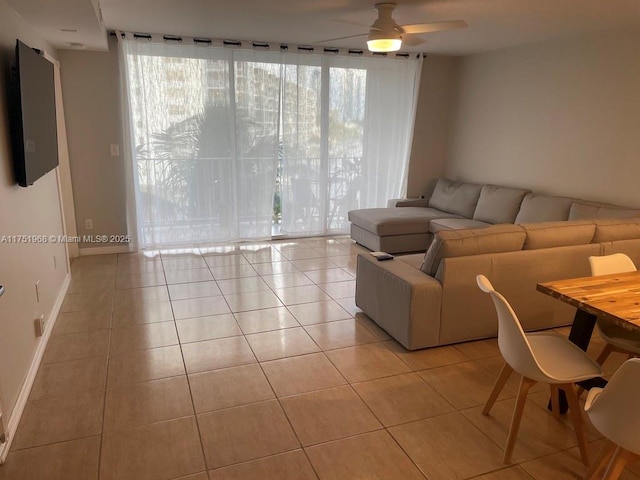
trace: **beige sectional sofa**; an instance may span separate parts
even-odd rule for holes
[[[501,186],[462,183],[440,178],[430,199],[392,200],[387,208],[362,209],[348,212],[351,225],[351,239],[372,250],[393,253],[424,252],[428,248],[434,233],[443,230],[482,228],[495,224],[510,223],[515,224],[568,220],[632,217],[640,214],[640,210],[558,196],[540,195],[524,189]]]
[[[360,254],[357,260],[356,305],[385,330],[409,350],[496,336],[497,332],[495,311],[489,298],[477,289],[475,275],[484,274],[509,299],[527,331],[570,324],[575,310],[557,300],[537,292],[536,283],[589,275],[588,256],[625,252],[640,266],[640,211],[560,197],[543,196],[516,189],[504,192],[505,187],[483,186],[461,190],[453,182],[445,181],[445,187],[454,184],[457,195],[466,200],[462,207],[430,199],[426,207],[398,207],[387,209],[385,220],[377,223],[380,245],[417,246],[417,237],[430,244],[426,253],[398,256],[390,261],[378,261],[368,253]],[[426,219],[427,227],[420,233],[409,227],[411,218],[416,225],[416,218]],[[516,204],[520,200],[519,208],[500,213],[496,206]],[[388,211],[404,212],[410,208],[412,213],[392,219]],[[470,216],[472,200],[476,193],[478,198]]]
[[[359,254],[357,260],[356,305],[407,349],[416,349],[491,337],[498,333],[494,307],[489,298],[477,289],[475,275],[483,274],[490,278],[495,287],[509,299],[526,330],[535,330],[571,324],[575,310],[561,302],[536,291],[536,283],[590,275],[588,256],[625,252],[640,266],[640,218],[616,220],[572,221],[514,225],[498,225],[482,229],[441,231],[435,234],[434,240],[426,254],[400,256],[388,261],[378,261],[368,253]]]

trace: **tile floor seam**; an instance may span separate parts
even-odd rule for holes
[[[229,406],[212,410],[203,411],[195,413],[196,416],[202,416],[208,414],[215,413],[219,413],[239,408],[240,407],[254,406],[257,405],[266,404],[278,399],[275,395],[273,398],[271,398],[240,404],[236,404]],[[254,363],[249,365],[255,365]]]
[[[427,385],[430,388],[445,402],[451,407],[453,411],[458,411],[454,405],[443,395],[436,389],[425,380],[422,376],[417,373],[419,372],[411,372],[414,373],[420,380],[420,381]]]
[[[527,464],[539,460],[543,458],[554,456],[560,454],[569,452],[570,450],[578,448],[577,445],[575,446],[563,449],[550,453],[534,458],[526,460],[520,463],[513,463],[508,467],[519,466],[523,470],[529,475],[535,478],[529,471],[525,466]],[[575,459],[579,462],[582,463],[579,459]],[[594,442],[588,442],[589,445]]]
[[[407,372],[389,374],[386,374],[372,378],[358,380],[353,382],[349,381],[349,384],[362,383],[368,381],[383,379],[405,374],[408,373],[418,373],[416,372],[411,371]],[[373,342],[371,343],[362,344],[351,346],[343,347],[336,349],[331,350],[327,350],[327,352],[334,352],[340,350],[351,348],[359,346],[368,346],[375,345],[379,343],[384,343],[382,342]],[[434,387],[430,385],[430,387],[437,391]]]
[[[276,362],[293,358],[299,358],[307,356],[322,354],[324,355],[324,351],[318,351],[320,352],[315,352],[303,354],[297,356],[287,357],[261,362],[258,362],[265,375],[271,386],[274,391],[275,398],[280,398],[284,399],[308,393],[316,392],[333,388],[337,386],[324,387],[288,395],[278,396],[272,386],[268,376],[264,370],[262,366],[263,363],[267,363]],[[349,383],[344,377],[340,371],[336,369],[345,381],[344,385],[348,385]],[[325,358],[329,360],[325,354]]]
[[[100,480],[102,467],[102,454],[105,428],[104,430],[107,402],[107,394],[109,374],[111,359],[111,345],[112,337],[111,332],[113,329],[113,320],[114,304],[111,311],[111,316],[110,331],[107,352],[107,366],[105,380],[105,389],[103,403],[103,408],[102,417],[100,438],[98,454],[98,461],[97,466],[98,470],[96,478]],[[114,303],[115,301],[115,294],[114,296]]]
[[[305,449],[319,446],[336,442],[347,439],[354,438],[376,432],[381,432],[387,430],[382,424],[380,427],[370,430],[363,432],[353,434],[349,434],[338,438],[329,439],[307,445],[302,445],[302,443],[300,448]]]
[[[487,439],[494,445],[496,445],[501,452],[504,452],[505,445],[500,445],[495,441],[488,435],[483,431],[473,422],[466,417],[461,411],[467,409],[460,409],[455,412],[460,415],[469,423],[473,426],[474,429]],[[510,466],[519,465],[521,463],[517,463],[512,460]],[[516,437],[516,445],[518,444],[518,440]],[[543,455],[539,458],[546,456],[547,455]],[[489,474],[491,472],[484,472]],[[471,407],[476,409],[477,407]],[[560,452],[554,452],[555,454]],[[559,451],[564,451],[563,449]],[[506,437],[505,440],[506,443]]]
[[[42,366],[57,365],[68,362],[73,361],[86,360],[100,358],[108,358],[108,356],[101,355],[99,355],[94,356],[76,358],[73,358],[68,360],[64,360],[53,362],[45,363],[41,363]]]
[[[512,462],[509,466],[521,465],[525,463],[543,458],[547,456],[553,455],[570,450],[577,447],[577,440],[575,445],[570,447],[558,449],[550,453],[546,453],[539,455],[534,454],[534,456],[525,460],[520,462],[516,462],[512,458]],[[479,430],[480,428],[476,426],[474,422],[469,419],[463,412],[470,410],[477,409],[479,406],[458,410],[458,413],[460,413],[471,423]],[[503,444],[499,444],[494,440],[486,435],[495,445],[502,450],[504,450],[504,443],[506,443],[506,436]],[[540,408],[535,402],[530,402]],[[518,444],[518,438],[516,438],[516,447]],[[501,401],[507,400],[511,400],[509,399],[504,399]],[[487,415],[488,418],[492,415]],[[566,424],[567,428],[570,427]],[[519,426],[522,427],[522,424]]]
[[[521,467],[521,464],[513,464],[511,465],[506,465],[502,468],[495,470],[470,477],[467,478],[462,480],[472,480],[481,478],[486,475],[494,473],[508,470],[512,468],[519,468],[532,480],[536,480],[530,474]]]
[[[391,439],[415,467],[419,473],[425,477],[425,480],[430,480],[427,474],[418,464],[405,449],[391,432],[390,433],[389,427],[385,427],[385,431]]]
[[[285,417],[292,432],[295,437],[299,447],[303,452],[313,471],[317,478],[319,479],[320,477],[306,451],[298,435],[288,414],[276,392],[269,377],[265,371],[262,365],[263,362],[258,361],[258,365],[270,388],[279,406]],[[250,343],[247,341],[254,355],[255,357],[255,353],[252,348]],[[289,356],[284,358],[290,358]]]
[[[387,427],[383,421],[377,416],[373,410],[355,388],[354,388],[352,383],[349,383],[349,385],[356,395],[369,410],[381,425],[383,430],[387,433],[416,468],[422,473],[424,477],[428,480],[428,476],[421,470],[417,464],[409,454],[401,446],[389,430],[390,427]],[[356,383],[362,383],[361,381]],[[373,380],[378,380],[377,378]],[[369,431],[365,433],[370,433]],[[392,426],[395,427],[396,425]]]
[[[180,349],[183,366],[187,380],[191,402],[191,405],[193,412],[194,419],[196,426],[200,448],[201,453],[207,475],[209,478],[208,471],[207,458],[206,453],[204,448],[204,444],[198,414],[196,410],[195,402],[193,396],[193,392],[191,384],[191,380],[187,372],[186,363],[184,359],[184,355],[182,351],[182,346],[180,343]]]
[[[132,425],[119,428],[111,430],[107,432],[103,432],[103,435],[107,435],[112,434],[125,432],[136,429],[141,429],[147,427],[158,425],[184,419],[193,418],[197,414],[190,414],[188,415],[182,415],[177,417],[145,423],[136,425]]]
[[[434,392],[442,400],[447,403],[447,405],[451,407],[451,410],[424,417],[419,418],[406,421],[387,426],[380,420],[379,420],[387,430],[388,429],[406,425],[413,423],[419,422],[428,419],[432,419],[443,416],[453,413],[462,411],[456,409],[451,403],[438,392],[434,388],[427,384]],[[391,377],[382,377],[374,379],[356,382],[350,385],[362,384],[372,382]],[[408,373],[398,374],[394,376],[399,376],[415,374],[415,372],[409,372]],[[478,408],[477,407],[471,407],[468,409]],[[426,383],[423,379],[420,380]],[[366,405],[367,402],[363,399]]]
[[[229,464],[213,468],[207,468],[207,472],[210,472],[236,466],[253,462],[293,452],[304,449],[300,444],[298,447],[285,450],[281,452],[274,454],[261,455],[261,456],[248,460],[244,460],[239,462]],[[276,479],[263,479],[266,480],[278,480]],[[182,476],[178,479],[173,480],[181,480]]]
[[[345,379],[347,383],[355,393],[365,405],[374,416],[377,420],[382,426],[382,430],[384,430],[391,438],[414,466],[420,474],[424,476],[426,480],[429,480],[427,475],[422,470],[413,459],[405,450],[399,443],[391,433],[389,429],[373,411],[366,402],[359,394],[355,388],[353,387],[353,383],[349,381],[333,362],[330,357],[329,358],[323,350],[323,352],[325,355],[332,364]],[[363,383],[361,382],[353,382],[356,383]],[[306,447],[302,447],[305,449],[306,453]],[[386,377],[379,377],[382,378],[388,378]],[[377,378],[373,380],[379,380]],[[369,379],[364,381],[370,381]],[[329,443],[328,441],[323,443]],[[406,423],[411,423],[410,421]],[[362,433],[358,435],[363,435]]]
[[[184,370],[190,397],[193,416],[198,434],[198,439],[202,456],[202,459],[206,469],[206,459],[197,414],[196,416],[195,406],[191,389],[190,380],[187,371],[182,347],[175,317],[175,312],[173,308],[173,302],[170,298],[169,285],[167,282],[166,275],[163,264],[162,269],[163,274],[165,277],[165,283],[164,288],[170,300],[169,300],[173,318],[173,323],[177,341],[179,347]],[[183,416],[166,420],[144,424],[146,426],[177,420],[184,418],[191,418],[191,414],[186,416]],[[156,347],[145,349],[137,349],[140,350],[150,350]],[[136,383],[145,383],[144,381]],[[101,461],[99,465],[101,468]]]
[[[89,435],[84,435],[80,437],[62,440],[60,441],[51,442],[14,449],[12,446],[9,453],[20,452],[24,452],[24,451],[36,449],[44,447],[72,442],[100,436],[102,435],[102,432],[96,433]],[[0,465],[0,468],[2,468],[2,465]]]

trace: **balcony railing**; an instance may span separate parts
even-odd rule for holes
[[[279,160],[272,167],[273,157],[249,157],[238,159],[227,157],[201,157],[195,158],[164,157],[160,158],[137,158],[138,173],[139,219],[145,238],[152,239],[154,244],[172,244],[222,241],[269,236],[265,232],[277,232],[281,228],[290,233],[319,232],[344,233],[348,231],[347,211],[364,207],[363,189],[360,184],[361,157],[331,157],[324,164],[319,157],[298,157],[290,161]],[[268,199],[259,195],[264,174],[275,175],[274,198]],[[229,181],[235,174],[237,182]],[[235,196],[236,202],[228,201]]]

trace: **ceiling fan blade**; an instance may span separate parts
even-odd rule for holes
[[[420,45],[426,43],[426,40],[416,35],[407,35],[402,38],[402,42],[404,45],[411,46],[415,46]]]
[[[316,44],[322,44],[335,41],[353,38],[359,37],[366,36],[369,34],[367,33],[363,33],[365,34],[361,34],[346,36],[323,40],[313,43]]]
[[[453,21],[442,21],[419,24],[404,25],[400,26],[403,32],[407,34],[417,34],[464,28],[468,27],[468,25],[465,21],[459,20]]]
[[[334,18],[332,21],[358,26],[365,28],[370,28],[370,24],[367,24],[360,22],[349,20],[348,19]]]

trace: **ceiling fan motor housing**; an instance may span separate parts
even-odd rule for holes
[[[371,27],[369,34],[368,40],[389,39],[402,39],[400,28],[392,17],[392,11],[396,8],[396,4],[392,3],[379,3],[375,5],[379,15]]]

